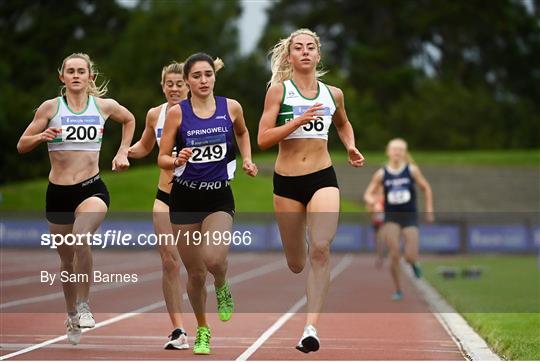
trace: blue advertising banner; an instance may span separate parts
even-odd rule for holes
[[[527,226],[523,223],[514,225],[469,225],[466,230],[466,251],[480,252],[485,251],[495,251],[528,252],[540,249],[540,225]],[[93,248],[115,248],[119,247],[140,248],[152,248],[160,243],[159,235],[155,235],[151,220],[106,220],[95,234],[93,240]],[[282,244],[277,222],[247,222],[234,224],[231,236],[231,249],[245,251],[282,250]],[[0,222],[0,245],[4,247],[10,246],[21,247],[37,247],[51,245],[42,243],[42,239],[49,234],[48,225],[44,219],[5,219]],[[420,225],[420,249],[424,252],[460,252],[460,225]],[[352,223],[339,224],[332,246],[333,251],[375,251],[374,231],[370,226]],[[200,234],[200,240],[204,241],[205,236]]]
[[[420,225],[420,250],[430,252],[458,252],[460,248],[460,230],[458,226],[454,225]]]
[[[526,251],[528,248],[528,229],[523,225],[476,225],[468,227],[468,245],[467,249],[470,251]]]
[[[4,220],[0,222],[0,245],[5,246],[31,246],[35,247],[40,246],[41,240],[41,236],[49,232],[48,223],[43,219],[41,220]]]
[[[359,224],[339,224],[337,231],[331,246],[331,250],[338,251],[360,251],[361,246],[362,228]]]
[[[532,248],[535,249],[540,250],[540,225],[536,225],[531,228],[531,232],[532,236],[531,239]]]
[[[283,249],[280,235],[279,230],[279,228],[276,222],[275,222],[268,225],[267,241],[267,245],[269,250],[281,250]]]
[[[460,249],[460,228],[456,225],[420,225],[420,250],[426,252],[458,252]],[[364,234],[363,246],[362,249],[368,251],[375,251],[375,233],[373,228],[369,227]]]

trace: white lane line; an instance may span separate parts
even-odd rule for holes
[[[35,266],[32,266],[34,273],[30,276],[21,277],[12,279],[0,280],[0,288],[31,284],[36,284],[40,283],[40,276],[38,271],[36,274]],[[122,269],[131,269],[133,266],[133,260],[121,263],[115,262],[106,263],[102,265],[94,265],[93,270],[108,271],[118,271]],[[230,262],[236,265],[250,261],[254,257],[251,255],[239,255],[231,258]],[[143,268],[155,266],[159,266],[160,262],[158,258],[156,260],[137,265],[138,268]],[[58,262],[47,267],[41,267],[41,270],[59,269],[59,260]],[[4,272],[12,271],[8,268],[2,268],[3,273]]]
[[[423,279],[416,279],[409,268],[402,262],[401,267],[414,285],[421,293],[429,305],[431,310],[435,317],[456,344],[467,359],[475,361],[501,361],[500,357],[492,351],[484,339],[475,332],[465,320],[430,284]]]
[[[64,292],[56,292],[35,297],[31,297],[22,299],[15,300],[0,304],[0,310],[12,307],[30,304],[59,299],[64,297]],[[92,293],[107,290],[119,288],[125,286],[125,285],[136,286],[134,283],[126,282],[121,282],[117,283],[110,283],[94,286],[90,289]],[[138,283],[142,283],[155,280],[161,278],[162,270],[142,275]]]
[[[236,275],[228,280],[231,285],[240,283],[269,273],[286,267],[284,261],[280,259],[280,260],[273,262],[237,275]],[[136,316],[140,314],[154,310],[165,306],[165,301],[159,301],[132,311],[133,312],[124,313],[104,321],[97,323],[94,328],[81,330],[83,334],[117,322]],[[67,339],[67,335],[62,335],[17,351],[0,357],[0,361],[33,351],[60,341]],[[214,285],[210,285],[205,288],[210,292],[214,289]],[[187,293],[183,293],[183,301],[188,299]]]
[[[307,303],[307,297],[304,295],[284,314],[260,336],[257,340],[236,359],[236,361],[245,361],[254,353],[278,330]],[[331,281],[347,268],[352,263],[352,256],[349,254],[342,258],[340,262],[332,269],[330,279]]]
[[[52,300],[65,297],[64,296],[63,292],[57,292],[39,296],[20,299],[7,302],[0,304],[0,310],[12,307]],[[135,286],[133,283],[127,282],[120,282],[118,283],[110,283],[91,287],[91,292],[100,292],[100,291],[118,288],[126,285]],[[160,278],[162,274],[161,270],[150,273],[142,275],[139,282],[146,282],[158,279]],[[237,264],[244,263],[250,259],[240,259],[240,262]],[[133,261],[129,262],[125,262],[125,266],[130,265],[133,267]],[[0,285],[4,286],[2,282]]]
[[[29,276],[12,279],[4,280],[0,280],[0,288],[7,287],[29,284],[40,284],[40,276],[39,271],[30,276]],[[121,263],[109,263],[102,265],[94,265],[92,270],[109,271],[119,271],[128,269],[132,269],[134,264],[133,260]],[[159,266],[159,261],[155,262],[140,264],[138,262],[137,266],[139,269],[154,266]],[[42,268],[42,270],[52,269],[54,268],[58,269],[60,267],[59,262],[53,266],[55,267],[47,268]]]

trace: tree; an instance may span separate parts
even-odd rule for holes
[[[366,0],[362,1],[340,0],[329,2],[321,0],[297,0],[276,3],[269,13],[269,25],[260,44],[266,49],[296,28],[307,27],[317,32],[323,42],[323,61],[331,71],[356,90],[355,96],[357,104],[349,102],[348,108],[359,115],[358,120],[364,118],[359,105],[372,104],[376,109],[371,120],[382,123],[386,132],[381,132],[372,124],[367,127],[375,133],[365,135],[370,143],[384,144],[387,140],[379,138],[386,134],[393,136],[401,135],[403,123],[397,121],[396,109],[406,110],[396,104],[405,104],[416,109],[416,115],[427,123],[413,125],[424,130],[437,124],[428,113],[444,115],[449,109],[435,111],[420,107],[428,79],[442,83],[436,87],[440,96],[451,97],[446,92],[462,91],[469,94],[470,109],[485,110],[487,96],[491,105],[511,110],[512,122],[538,128],[537,122],[540,111],[540,42],[539,1],[527,3],[511,0],[496,0],[487,4],[483,1],[428,1]],[[516,143],[518,127],[508,130],[507,111],[495,115],[496,120],[479,116],[471,126],[484,135],[491,132],[505,135],[498,143],[489,146],[538,147],[540,136],[526,137]],[[464,142],[450,137],[442,144],[431,139],[412,142],[413,147],[434,148],[486,147],[486,142]],[[433,103],[429,107],[440,107],[441,103]],[[354,126],[364,130],[360,121]],[[421,130],[413,128],[407,131],[413,133]]]
[[[0,60],[0,130],[5,141],[0,144],[0,151],[2,155],[2,163],[0,167],[0,183],[22,177],[30,178],[46,174],[49,168],[46,152],[33,152],[22,157],[16,153],[16,142],[32,118],[34,111],[44,100],[57,96],[60,86],[57,70],[66,56],[74,52],[85,52],[96,58],[109,51],[115,42],[115,35],[121,31],[127,19],[127,10],[119,6],[116,2],[106,0],[86,1],[82,0],[32,1],[17,0],[0,2],[0,52],[3,56]]]

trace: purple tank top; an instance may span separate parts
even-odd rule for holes
[[[186,164],[175,169],[175,176],[181,180],[204,182],[229,180],[233,178],[236,167],[236,158],[233,140],[233,124],[230,118],[227,106],[227,98],[216,96],[216,112],[209,118],[203,119],[194,114],[190,99],[183,100],[180,104],[182,112],[181,126],[176,137],[176,145],[178,150],[185,148],[191,148],[194,153]]]

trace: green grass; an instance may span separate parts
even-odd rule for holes
[[[150,210],[155,196],[158,173],[157,167],[153,166],[132,167],[127,173],[119,174],[105,172],[101,173],[111,193],[111,211],[126,210]],[[413,151],[413,157],[419,165],[468,165],[540,167],[540,150],[511,150],[471,151]],[[272,210],[272,179],[267,175],[260,175],[253,179],[249,178],[239,171],[233,183],[238,212],[255,211],[260,211],[264,212]],[[0,187],[2,198],[0,205],[0,210],[43,210],[47,180],[38,180],[17,182]],[[384,163],[386,159],[384,152],[365,151],[361,149],[365,157],[367,165],[379,165]],[[275,160],[276,156],[275,152],[256,153],[253,158],[257,164],[271,166]],[[347,154],[340,150],[331,150],[331,154],[334,164],[343,164],[347,162]],[[360,206],[347,200],[342,200],[341,211],[363,211]]]
[[[103,172],[101,174],[111,196],[110,211],[151,211],[156,194],[159,169],[154,165],[134,167],[126,172],[121,173]],[[256,178],[248,177],[239,169],[232,183],[237,212],[273,212],[272,195],[272,181],[271,177],[259,174]],[[47,179],[41,179],[14,183],[0,188],[3,200],[0,206],[0,210],[44,210]],[[346,212],[363,211],[361,207],[352,201],[342,200],[341,209]]]
[[[499,165],[504,166],[533,166],[540,167],[540,149],[533,149],[529,150],[491,150],[469,151],[421,151],[413,150],[411,153],[413,158],[420,166],[425,165],[476,165],[495,166]],[[366,164],[371,165],[379,165],[386,162],[386,157],[383,149],[380,151],[364,150],[359,146],[362,153],[366,159]],[[338,150],[331,150],[330,153],[332,159],[335,164],[342,164],[347,162],[347,155],[341,148]],[[254,156],[255,162],[272,162],[276,159],[276,154],[271,152],[265,152]]]
[[[461,256],[457,257],[423,261],[423,266],[426,279],[437,289],[442,296],[460,312],[473,328],[487,341],[497,354],[506,359],[519,360],[540,360],[540,269],[537,265],[537,260],[535,256]],[[438,266],[444,266],[461,268],[475,265],[483,269],[482,277],[478,279],[464,279],[460,277],[453,279],[445,280],[437,272]]]

